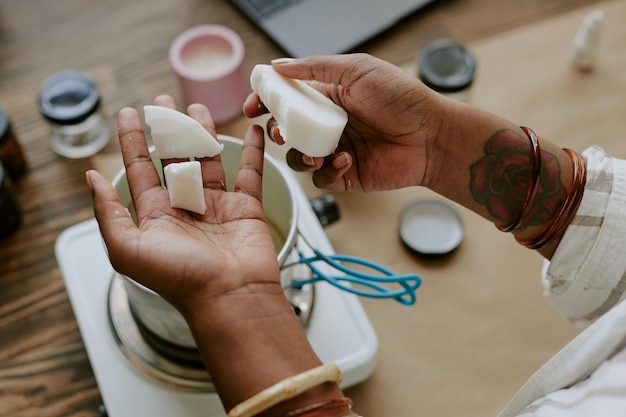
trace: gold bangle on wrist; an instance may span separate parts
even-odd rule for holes
[[[283,401],[293,398],[310,389],[318,385],[328,382],[340,383],[342,379],[342,375],[338,366],[333,363],[329,363],[287,378],[249,398],[236,406],[228,412],[228,417],[252,417],[262,412]]]

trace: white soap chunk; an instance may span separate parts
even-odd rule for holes
[[[288,145],[309,156],[320,157],[332,154],[335,150],[347,122],[347,113],[328,98],[301,80],[290,79],[280,75],[269,65],[255,65],[252,71],[250,80],[252,89],[258,94],[261,100],[276,120],[280,131],[283,138]]]
[[[165,180],[169,194],[170,204],[172,207],[184,209],[200,214],[204,214],[206,210],[206,204],[204,196],[200,161],[187,161],[185,162],[171,163],[165,166],[164,171]]]
[[[210,157],[221,153],[223,146],[196,120],[185,114],[169,108],[151,105],[146,105],[144,111],[145,123],[150,127],[150,131],[158,158],[162,159],[181,158],[194,158]]]

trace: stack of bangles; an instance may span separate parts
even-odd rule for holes
[[[554,239],[562,233],[564,228],[566,228],[574,217],[582,199],[586,182],[587,170],[586,160],[579,154],[570,149],[564,148],[564,150],[569,156],[573,165],[573,179],[566,198],[560,210],[550,225],[542,232],[537,236],[531,239],[526,239],[516,238],[517,241],[528,248],[537,250],[545,247],[552,243]],[[526,127],[521,127],[531,141],[532,151],[533,166],[530,183],[525,201],[519,214],[510,225],[502,226],[497,226],[501,231],[508,232],[519,229],[524,223],[530,212],[538,189],[539,180],[541,168],[541,152],[538,140],[534,132],[530,129]]]
[[[339,384],[343,378],[341,372],[335,363],[329,363],[285,379],[262,391],[231,409],[226,417],[253,417],[284,401],[291,399],[318,385],[325,383],[332,383]],[[318,402],[289,412],[282,417],[321,417],[325,416],[340,417],[359,417],[352,410],[352,402],[349,398],[343,397]]]

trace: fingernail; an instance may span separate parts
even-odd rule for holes
[[[348,165],[350,161],[349,160],[348,156],[344,153],[343,152],[339,154],[332,160],[332,166],[336,169],[341,169]]]
[[[273,142],[276,143],[276,141],[274,137],[276,128],[275,127],[271,127],[269,132],[268,135],[269,139]]]
[[[315,164],[314,158],[307,155],[303,155],[302,160],[305,165],[310,166],[314,166]]]
[[[284,57],[286,58],[280,58],[274,59],[270,61],[272,65],[276,64],[277,65],[287,64],[292,62],[296,60],[294,58],[290,58]]]
[[[89,189],[93,192],[93,187],[91,177],[91,170],[89,170],[85,172],[85,178]]]

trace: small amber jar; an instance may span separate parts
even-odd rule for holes
[[[10,178],[7,171],[6,171],[0,162],[0,240],[6,237],[17,230],[21,222],[22,215],[20,206],[13,188],[12,187]]]
[[[10,120],[4,110],[0,107],[0,161],[11,179],[15,180],[24,174],[27,166],[23,150],[17,139],[12,127]]]

